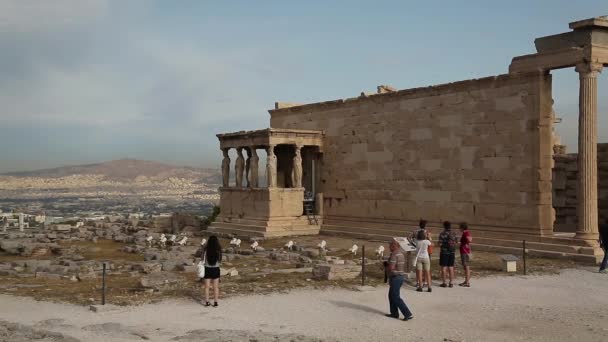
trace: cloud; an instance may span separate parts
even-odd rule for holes
[[[94,19],[98,18],[106,12],[108,5],[107,0],[55,0],[51,1],[29,0],[4,0],[0,2],[0,33],[11,33],[30,34],[54,30],[62,30],[80,26]]]
[[[253,113],[242,109],[254,105],[261,106],[255,96],[256,89],[241,87],[239,81],[244,73],[252,70],[258,74],[266,71],[269,66],[241,57],[253,55],[247,48],[213,49],[202,43],[196,44],[148,27],[138,27],[127,21],[114,20],[117,7],[110,7],[105,1],[97,0],[76,1],[61,0],[52,4],[35,1],[10,1],[3,4],[0,10],[9,20],[3,26],[5,35],[0,31],[0,50],[10,52],[0,55],[0,74],[4,75],[0,82],[0,125],[26,125],[33,122],[55,125],[81,125],[85,127],[113,127],[132,124],[132,129],[165,130],[175,126],[190,129],[194,126],[212,125],[245,117]],[[39,24],[31,24],[32,19],[41,19]]]

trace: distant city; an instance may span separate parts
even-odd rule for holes
[[[118,218],[126,218],[151,219],[155,217],[170,216],[174,213],[185,213],[194,216],[206,216],[218,201],[219,170],[172,166],[155,162],[130,159],[125,159],[95,164],[64,167],[44,170],[0,175],[0,228],[31,228],[46,224],[73,223],[96,220],[114,220]]]

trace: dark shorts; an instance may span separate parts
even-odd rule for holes
[[[461,253],[461,258],[462,266],[465,267],[469,266],[470,262],[470,258],[469,254],[465,254]]]
[[[454,267],[455,261],[455,253],[445,253],[447,254],[441,253],[440,256],[439,263],[441,267]]]
[[[203,279],[219,279],[220,277],[220,267],[205,267],[205,274]]]

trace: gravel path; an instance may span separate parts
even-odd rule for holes
[[[379,341],[393,339],[414,341],[605,341],[608,335],[608,275],[595,273],[589,269],[565,270],[557,276],[499,277],[475,280],[472,288],[443,289],[435,286],[433,293],[418,293],[409,287],[402,292],[416,319],[406,322],[383,317],[387,309],[387,287],[361,292],[338,290],[315,291],[307,290],[283,294],[231,298],[221,302],[219,308],[206,308],[191,301],[172,301],[135,307],[122,308],[116,311],[95,313],[74,305],[39,302],[30,299],[0,295],[0,331],[10,322],[26,325],[34,330],[65,334],[65,339],[49,335],[39,341],[75,341],[69,337],[83,341],[271,341]],[[0,335],[0,341],[14,341],[4,335]]]

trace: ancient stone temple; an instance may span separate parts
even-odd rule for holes
[[[596,241],[598,233],[597,80],[604,65],[608,64],[608,17],[599,17],[571,23],[569,32],[535,39],[536,53],[513,58],[507,74],[428,87],[400,90],[380,85],[376,94],[363,93],[358,97],[301,105],[277,103],[270,113],[270,129],[217,135],[223,154],[224,185],[221,189],[221,216],[211,229],[226,233],[272,236],[321,232],[363,237],[390,237],[411,231],[421,217],[438,227],[443,220],[467,221],[475,232],[477,248],[516,252],[525,238],[532,253],[591,260],[598,254]],[[572,233],[554,233],[555,210],[553,206],[554,122],[551,69],[570,68],[579,74],[579,151],[576,164],[576,209],[578,220]],[[228,184],[232,169],[225,150],[231,148],[247,152],[248,161],[257,149],[267,149],[266,186],[259,188],[257,162],[243,162],[241,152],[235,163],[235,186]]]

